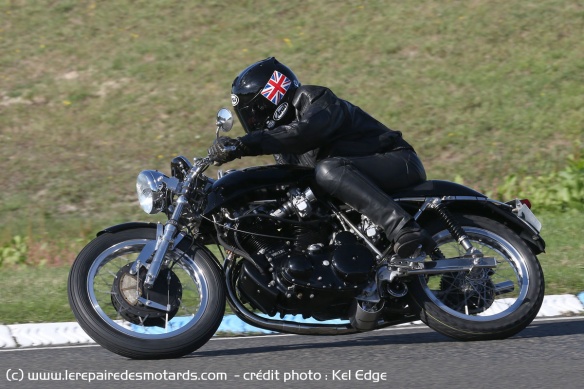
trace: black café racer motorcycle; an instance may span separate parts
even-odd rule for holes
[[[501,203],[465,186],[445,181],[428,181],[390,195],[432,234],[439,248],[423,257],[402,259],[395,256],[382,230],[356,211],[321,192],[314,180],[314,169],[282,165],[264,166],[228,171],[215,180],[202,174],[213,163],[207,158],[197,158],[191,162],[181,155],[171,161],[171,176],[152,170],[141,171],[136,181],[140,206],[149,214],[164,212],[169,219],[163,224],[133,222],[106,228],[80,252],[69,273],[68,288],[69,303],[81,327],[99,344],[117,354],[136,359],[177,358],[200,348],[214,335],[223,318],[226,300],[234,313],[246,323],[277,332],[311,335],[347,334],[372,330],[420,319],[435,331],[459,340],[501,339],[514,335],[531,323],[540,308],[544,295],[544,277],[537,257],[546,247],[539,233],[541,226],[526,199]],[[218,112],[217,130],[230,131],[234,119],[226,108]],[[298,323],[282,317],[289,314],[317,319],[315,324]]]

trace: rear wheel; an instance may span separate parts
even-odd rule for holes
[[[85,247],[74,262],[69,276],[68,287],[70,306],[81,327],[99,344],[115,353],[135,359],[174,358],[190,353],[205,344],[215,332],[221,322],[225,307],[225,288],[222,274],[209,253],[205,249],[195,246],[190,247],[188,242],[182,241],[178,248],[167,253],[158,278],[152,289],[143,288],[145,269],[132,276],[130,268],[146,244],[156,239],[156,230],[148,228],[139,228],[113,233],[106,233],[96,238]],[[141,297],[151,301],[145,304]]]
[[[498,266],[493,269],[479,269],[469,272],[460,272],[416,277],[410,287],[413,306],[418,312],[423,322],[436,331],[453,338],[461,340],[479,340],[502,339],[514,335],[529,325],[536,316],[542,304],[544,295],[544,279],[541,267],[536,257],[519,236],[505,226],[495,221],[480,216],[458,214],[456,217],[475,248],[479,249],[486,257],[495,257]],[[465,252],[448,231],[439,223],[424,226],[433,236],[442,252],[446,258],[461,256]]]

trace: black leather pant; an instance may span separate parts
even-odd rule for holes
[[[426,180],[426,174],[422,163],[414,151],[410,150],[398,150],[390,152],[360,157],[333,157],[319,161],[316,167],[316,181],[328,193],[365,215],[376,224],[384,228],[389,240],[393,243],[397,237],[396,235],[406,223],[412,219],[410,215],[397,204],[387,193],[403,188],[414,185]]]

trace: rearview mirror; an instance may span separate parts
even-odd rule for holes
[[[217,138],[220,130],[224,132],[228,132],[232,129],[233,125],[233,117],[231,111],[225,108],[221,108],[217,114],[217,121],[216,123],[217,127],[216,134]]]

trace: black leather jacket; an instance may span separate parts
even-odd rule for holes
[[[275,154],[277,163],[287,163],[313,167],[315,163],[325,158],[341,156],[348,157],[370,155],[400,149],[414,149],[402,137],[401,132],[390,129],[353,104],[339,98],[326,87],[308,85],[299,87],[292,102],[296,112],[296,119],[289,124],[278,126],[270,130],[254,131],[240,138],[246,149],[245,155],[254,155]]]

